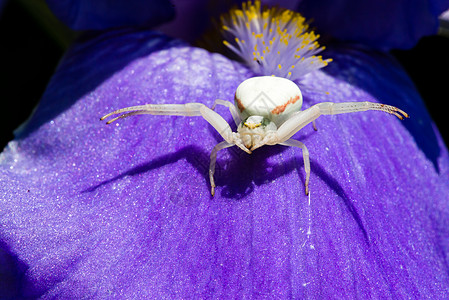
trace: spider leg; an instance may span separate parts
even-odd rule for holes
[[[210,155],[210,156],[209,177],[211,186],[211,193],[213,197],[215,193],[215,186],[214,177],[216,163],[217,153],[219,150],[233,146],[235,145],[224,141],[222,141],[214,147]]]
[[[238,133],[233,133],[231,128],[224,118],[214,111],[201,103],[189,103],[185,104],[163,104],[165,105],[150,104],[125,108],[114,111],[102,117],[100,120],[104,120],[113,115],[120,115],[108,121],[107,125],[119,119],[135,115],[145,114],[158,115],[167,115],[190,116],[201,116],[216,129],[219,134],[230,144],[234,144],[249,154],[252,152],[244,146],[240,138]]]
[[[103,116],[100,120],[104,120],[110,116],[125,113],[108,121],[107,124],[109,124],[119,119],[134,115],[142,114],[161,115],[168,115],[191,116],[201,116],[200,109],[205,104],[199,103],[189,103],[185,104],[149,104],[129,107],[117,110]]]
[[[228,101],[219,99],[216,99],[211,109],[214,110],[217,104],[225,106],[229,109],[236,125],[237,126],[239,126],[241,122],[241,119],[237,109],[235,106],[235,105]]]
[[[306,175],[305,186],[305,192],[307,196],[309,193],[309,184],[311,169],[310,167],[309,152],[307,148],[304,143],[301,142],[293,139],[289,139],[281,143],[278,143],[281,145],[295,147],[299,148],[303,151],[302,152],[304,163],[304,167]]]
[[[339,103],[325,102],[315,105],[320,107],[321,114],[326,115],[331,115],[363,111],[374,110],[382,111],[387,113],[392,114],[402,120],[409,117],[407,113],[396,107],[384,104],[370,102],[364,101],[366,102],[347,102]]]
[[[135,115],[147,114],[151,114],[151,113],[143,111],[132,111],[118,116],[111,119],[106,122],[106,124],[110,124],[116,121],[116,120],[124,118]],[[100,119],[100,120],[104,120],[104,118],[108,116],[107,114],[106,116]]]
[[[162,105],[154,104],[149,104],[138,106],[134,106],[121,109],[112,112],[102,117],[100,120],[104,120],[113,115],[120,115],[106,122],[109,124],[119,119],[135,115],[145,114],[158,115],[167,115],[190,116],[201,116],[213,126],[220,134],[224,139],[230,143],[232,143],[233,139],[232,131],[228,123],[218,114],[201,103],[188,103],[186,104],[166,104]]]
[[[357,112],[372,110],[377,110],[392,114],[402,120],[405,117],[409,117],[407,113],[393,106],[383,104],[368,102],[345,102],[341,103],[323,102],[324,103],[319,103],[303,111],[294,114],[279,127],[276,133],[277,137],[276,139],[277,143],[286,141],[298,131],[308,124],[312,122],[320,116],[323,115],[333,115],[346,113]]]

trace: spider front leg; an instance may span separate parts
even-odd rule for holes
[[[236,145],[246,152],[251,153],[242,143],[238,137],[233,132],[226,120],[217,113],[201,103],[189,103],[185,104],[167,104],[161,105],[153,104],[149,104],[138,106],[134,106],[121,109],[114,111],[102,117],[100,120],[104,120],[109,117],[115,115],[119,115],[106,122],[109,124],[119,119],[129,117],[135,115],[147,114],[156,115],[167,115],[190,116],[201,116],[214,127],[217,131],[228,143]]]
[[[220,143],[215,146],[211,153],[210,159],[211,158],[209,170],[209,174],[211,186],[211,192],[213,196],[215,192],[215,185],[213,177],[215,170],[217,152],[222,149],[235,145],[251,155],[251,151],[244,146],[238,133],[234,133],[224,118],[203,104],[199,103],[189,103],[185,104],[172,104],[158,105],[150,104],[125,108],[117,110],[106,115],[101,118],[102,121],[113,115],[122,114],[113,118],[106,123],[109,124],[119,119],[141,114],[162,115],[196,116],[201,116],[216,129],[225,141]],[[236,119],[235,114],[228,104],[223,104],[226,101],[222,100],[217,100],[213,107],[217,104],[222,104],[228,107],[230,108],[235,121]]]
[[[378,103],[368,102],[345,102],[341,103],[323,102],[324,103],[319,103],[303,111],[300,111],[294,114],[279,127],[276,133],[276,139],[278,143],[286,141],[298,131],[308,124],[312,122],[322,115],[332,115],[373,110],[382,111],[394,115],[402,120],[409,117],[407,113],[393,106]]]
[[[149,104],[137,106],[128,107],[114,111],[103,116],[100,120],[104,120],[113,115],[122,114],[116,117],[106,122],[109,124],[119,119],[124,118],[135,115],[145,114],[158,115],[168,115],[191,116],[201,116],[200,108],[205,105],[201,103],[189,103],[185,104]]]
[[[322,115],[331,115],[363,111],[372,110],[378,110],[392,114],[402,120],[405,117],[409,117],[407,113],[393,106],[369,102],[349,102],[339,103],[324,102],[315,105],[303,111],[297,112],[284,122],[278,129],[269,144],[276,144],[276,143],[287,146],[297,147],[302,149],[305,169],[306,173],[306,180],[305,184],[306,188],[306,194],[308,194],[308,186],[310,175],[310,168],[309,153],[304,144],[295,140],[289,138],[294,135],[294,134],[308,124],[312,122]]]

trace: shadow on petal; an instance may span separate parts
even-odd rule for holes
[[[305,176],[303,170],[302,157],[294,157],[285,162],[272,164],[263,160],[270,156],[278,154],[285,151],[287,147],[275,147],[266,149],[262,148],[250,157],[238,149],[235,149],[245,155],[232,155],[231,161],[228,161],[224,167],[217,162],[216,182],[218,186],[224,186],[219,196],[237,201],[245,196],[250,194],[255,190],[255,186],[268,185],[273,181],[296,170],[299,176],[297,184],[304,185]],[[182,159],[186,159],[198,172],[204,175],[205,183],[209,186],[208,170],[209,166],[209,155],[202,149],[196,146],[187,146],[173,153],[161,156],[147,163],[141,164],[110,179],[104,181],[98,184],[83,190],[82,193],[91,193],[103,186],[110,184],[127,176],[133,176],[148,172],[166,165],[174,163]],[[366,243],[370,245],[370,239],[360,216],[355,206],[338,181],[314,160],[311,160],[311,166],[312,172],[320,178],[340,197],[359,228],[363,236]],[[242,170],[253,170],[250,172],[242,172]]]
[[[9,246],[5,244],[3,237],[0,242],[0,299],[17,299],[20,295],[20,289],[22,286],[22,281],[24,274],[29,267],[13,253]]]
[[[343,188],[337,180],[320,165],[312,160],[311,165],[312,171],[326,183],[342,200],[344,204],[352,216],[360,230],[363,235],[365,241],[369,246],[370,242],[370,239],[366,229],[360,216],[352,200],[348,197]]]
[[[161,156],[146,163],[141,164],[110,179],[103,181],[98,184],[88,188],[82,191],[82,193],[88,193],[93,192],[102,186],[110,184],[127,176],[133,176],[148,172],[152,170],[157,169],[163,166],[174,163],[182,159],[185,159],[202,174],[204,174],[207,179],[205,172],[205,166],[204,162],[208,161],[209,157],[204,150],[198,147],[194,146],[187,146],[173,153]],[[208,169],[208,163],[207,166]]]
[[[353,202],[345,192],[342,186],[335,177],[334,177],[314,159],[310,159],[311,169],[311,173],[316,175],[332,190],[341,198],[345,206],[350,213],[364,237],[367,244],[370,244],[370,239],[364,225],[359,213],[357,211],[356,207]],[[271,165],[263,169],[271,170],[269,172],[265,172],[263,175],[264,180],[262,181],[256,179],[255,182],[258,185],[265,184],[279,177],[283,176],[296,170],[299,178],[297,183],[304,187],[305,181],[305,175],[303,162],[301,152],[294,157],[285,162]]]

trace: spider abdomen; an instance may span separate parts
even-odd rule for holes
[[[251,78],[244,81],[238,86],[235,95],[235,104],[238,109],[240,116],[242,120],[255,115],[264,117],[272,121],[279,127],[291,114],[300,110],[302,105],[302,95],[300,90],[295,83],[285,78],[270,76],[260,76]]]

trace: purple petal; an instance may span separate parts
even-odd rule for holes
[[[303,0],[300,4],[299,9],[306,17],[314,20],[313,25],[317,27],[318,31],[332,36],[341,40],[366,44],[373,48],[384,49],[399,48],[403,49],[413,47],[421,37],[438,33],[438,16],[445,10],[449,8],[449,0],[423,0],[411,2],[406,0],[398,1],[354,1],[350,0],[342,1],[334,1],[330,0],[324,1]]]
[[[300,150],[279,146],[265,147],[250,155],[233,148],[219,152],[216,196],[211,198],[207,172],[210,151],[221,138],[207,122],[198,117],[138,116],[107,126],[98,120],[100,116],[118,108],[147,103],[182,103],[198,101],[211,105],[216,98],[232,100],[236,86],[252,74],[242,66],[225,58],[146,31],[121,30],[108,33],[74,45],[59,67],[34,115],[0,156],[0,189],[1,261],[9,261],[5,272],[12,283],[8,296],[55,298],[238,298],[448,298],[449,280],[447,262],[449,229],[449,156],[414,87],[401,68],[389,56],[353,48],[332,50],[328,55],[335,59],[326,72],[317,71],[304,79],[309,88],[304,90],[306,106],[323,101],[378,101],[399,106],[411,114],[411,118],[402,122],[379,111],[319,118],[317,133],[309,125],[294,136],[308,146],[311,156],[310,198],[304,196],[304,172]],[[421,139],[439,150],[428,154]],[[217,111],[231,121],[228,110],[221,107]],[[331,92],[330,97],[313,89]]]
[[[74,30],[100,30],[113,27],[146,25],[153,26],[169,20],[174,17],[174,10],[173,6],[169,0],[156,0],[152,1],[138,0],[116,0],[112,1],[100,0],[93,1],[85,0],[46,0],[49,7],[58,18]]]

